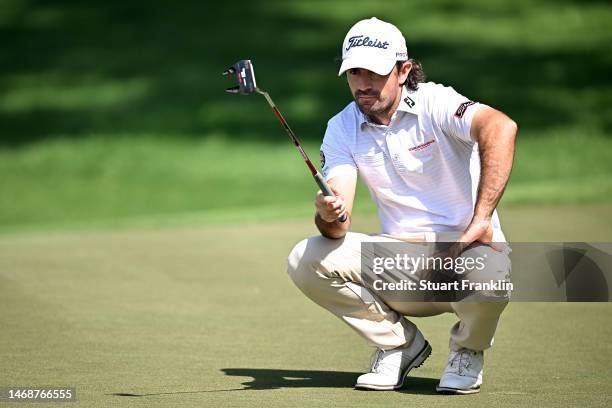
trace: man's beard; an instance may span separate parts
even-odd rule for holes
[[[354,99],[358,107],[361,112],[368,116],[383,114],[389,111],[393,104],[393,100],[388,98],[382,99],[380,93],[374,90],[364,91],[357,90],[354,94]],[[377,97],[373,104],[366,104],[360,101],[358,96],[370,96]]]

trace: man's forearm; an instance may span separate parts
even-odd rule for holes
[[[486,219],[491,217],[503,194],[511,172],[514,155],[514,144],[517,131],[517,125],[509,118],[505,117],[482,128],[478,137],[481,165],[481,173],[474,213],[474,219]]]
[[[315,215],[315,224],[322,235],[328,238],[335,239],[339,239],[344,237],[349,228],[350,224],[350,215],[344,223],[341,223],[337,220],[333,222],[327,222],[322,219],[317,212]]]

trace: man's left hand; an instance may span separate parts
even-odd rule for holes
[[[473,218],[471,222],[462,235],[458,242],[450,248],[450,256],[454,258],[458,257],[468,246],[475,242],[480,242],[489,246],[498,251],[502,250],[493,241],[493,228],[491,218]]]

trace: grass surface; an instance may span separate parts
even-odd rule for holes
[[[64,139],[50,141],[16,149],[0,151],[0,190],[7,193],[0,195],[0,228],[35,228],[96,223],[115,225],[143,220],[165,222],[183,219],[205,223],[303,216],[312,213],[315,185],[299,156],[279,127],[276,131],[281,144],[240,142],[219,137],[196,141],[168,138],[99,137],[76,141]],[[580,134],[562,130],[538,136],[526,132],[519,137],[513,174],[502,202],[502,206],[577,204],[612,201],[612,140],[599,134]],[[360,187],[355,210],[360,214],[372,214],[375,210],[366,187]],[[312,158],[317,157],[318,146],[312,143],[307,146]]]
[[[285,273],[285,257],[295,242],[315,232],[309,220],[158,229],[148,228],[126,229],[120,231],[22,232],[0,236],[0,384],[5,386],[76,385],[80,406],[309,407],[455,406],[459,407],[562,406],[609,406],[612,400],[610,391],[612,346],[604,340],[612,335],[609,319],[611,304],[513,303],[505,312],[492,350],[486,353],[485,383],[481,395],[462,397],[437,396],[432,392],[446,361],[448,332],[455,319],[450,314],[415,320],[434,347],[434,354],[422,368],[414,371],[405,389],[397,392],[361,392],[351,389],[356,377],[367,368],[371,350],[348,328],[304,297],[291,283]],[[611,240],[611,219],[602,216],[612,210],[608,204],[578,207],[509,209],[501,213],[507,234],[515,240]],[[376,218],[363,216],[354,223],[357,230],[376,231]]]

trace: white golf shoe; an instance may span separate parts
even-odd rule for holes
[[[476,351],[463,348],[458,351],[450,352],[447,366],[436,389],[439,393],[452,394],[466,394],[479,393],[483,378],[483,372],[484,356],[483,351]]]
[[[394,390],[402,387],[405,377],[411,369],[421,366],[431,353],[432,349],[428,342],[424,339],[420,331],[417,331],[415,338],[410,346],[406,347],[401,347],[390,350],[384,350],[378,349],[374,354],[370,372],[362,375],[358,377],[355,388],[369,390]]]

